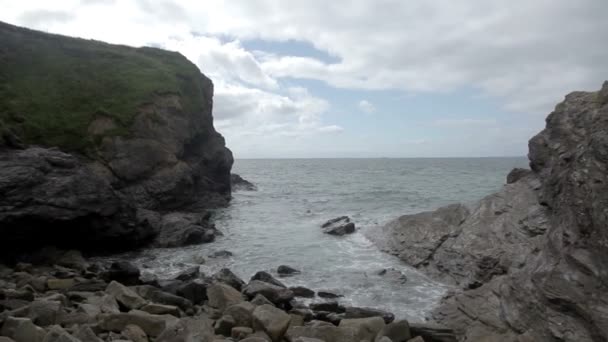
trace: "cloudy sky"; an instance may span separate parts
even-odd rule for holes
[[[151,46],[180,51],[215,82],[215,123],[238,158],[281,157],[419,157],[524,155],[527,151],[527,140],[544,125],[544,118],[564,95],[573,90],[595,90],[608,78],[608,0],[366,0],[335,1],[319,0],[295,1],[271,0],[59,0],[52,1],[0,0],[0,21],[51,32],[135,46]]]

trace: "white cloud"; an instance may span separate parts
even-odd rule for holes
[[[366,100],[361,100],[360,102],[359,100],[358,106],[362,111],[367,113],[370,114],[375,112],[376,110],[375,106],[373,104]]]
[[[319,131],[321,132],[332,133],[336,133],[344,131],[343,127],[335,125],[331,125],[327,126],[319,127]]]

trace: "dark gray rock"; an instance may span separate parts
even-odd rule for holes
[[[167,214],[163,216],[160,225],[160,231],[153,244],[158,247],[177,247],[198,244],[213,242],[219,233],[213,224],[209,222],[209,216],[191,213],[176,213]]]
[[[343,297],[343,295],[340,295],[332,292],[326,291],[318,291],[317,294],[320,298],[333,299]]]
[[[464,210],[442,208],[435,212],[403,217],[384,228],[391,242],[384,245],[386,249],[398,255],[404,260],[436,278],[458,284],[465,290],[457,291],[446,298],[433,314],[435,320],[451,328],[461,341],[576,341],[591,342],[608,340],[608,297],[606,268],[608,264],[608,237],[606,209],[608,204],[608,91],[608,81],[598,93],[573,92],[546,119],[546,128],[529,141],[529,156],[532,173],[517,171],[511,175],[509,183],[497,193]],[[423,336],[425,340],[456,341],[450,332],[447,338]],[[416,326],[411,326],[413,337],[417,334]]]
[[[341,236],[348,234],[355,233],[355,223],[351,222],[350,218],[346,216],[342,216],[328,221],[321,225],[324,233],[332,235]]]
[[[210,258],[227,258],[233,256],[233,253],[229,251],[225,250],[219,250],[221,251],[216,251],[207,256]]]
[[[239,175],[237,174],[231,174],[231,182],[232,190],[235,191],[256,191],[257,187],[252,183],[246,180]]]
[[[113,262],[110,266],[106,271],[102,272],[102,277],[106,282],[116,281],[127,286],[134,285],[138,284],[141,273],[138,267],[136,267],[132,262],[124,261],[119,261]]]
[[[313,298],[315,296],[315,292],[312,290],[302,286],[295,286],[289,288],[294,294],[297,297],[309,298]]]
[[[263,271],[258,272],[252,276],[251,280],[257,280],[277,286],[284,288],[286,288],[286,286],[267,272]]]
[[[158,231],[156,227],[140,215],[137,208],[122,198],[106,178],[99,175],[82,159],[55,149],[34,147],[23,150],[0,150],[0,202],[0,250],[5,254],[14,255],[18,252],[30,250],[51,244],[66,247],[75,247],[80,249],[105,250],[136,247],[151,240]]]
[[[215,280],[226,284],[240,291],[247,284],[243,280],[236,275],[228,268],[224,268],[219,271],[215,273],[212,277]]]
[[[415,337],[419,336],[423,338],[425,342],[457,342],[458,340],[452,329],[446,328],[441,326],[429,324],[411,323],[409,325],[410,331],[412,336]]]
[[[193,266],[179,273],[175,278],[177,280],[183,281],[187,281],[195,279],[200,276],[200,267],[198,266]]]
[[[519,168],[515,168],[511,170],[507,176],[507,184],[511,184],[516,182],[520,180],[520,179],[529,175],[532,174],[532,171],[528,169]]]
[[[345,312],[345,308],[338,303],[337,301],[326,301],[328,302],[323,302],[311,303],[309,306],[311,310],[316,311],[323,311],[328,312],[341,313]],[[350,317],[353,318],[361,318],[359,317]]]
[[[291,290],[272,284],[257,280],[252,280],[247,286],[243,288],[242,292],[250,299],[256,297],[256,295],[260,294],[274,304],[277,305],[290,302],[294,297],[294,294]]]
[[[277,273],[278,273],[280,277],[285,277],[294,275],[299,274],[302,272],[298,270],[286,265],[280,265],[277,269]]]

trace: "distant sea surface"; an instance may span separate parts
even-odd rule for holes
[[[381,252],[362,233],[401,215],[430,210],[455,202],[472,202],[496,191],[505,183],[507,173],[514,167],[527,167],[527,159],[523,157],[511,158],[372,159],[308,159],[236,160],[233,171],[257,185],[258,191],[237,191],[230,207],[215,211],[216,226],[225,234],[214,243],[182,248],[148,250],[136,255],[130,255],[144,270],[165,277],[173,276],[179,271],[206,259],[203,271],[210,273],[227,266],[247,281],[256,271],[264,270],[274,272],[279,265],[286,264],[302,271],[300,275],[281,279],[288,285],[303,285],[315,290],[330,290],[345,296],[341,300],[344,304],[379,308],[391,311],[398,317],[421,322],[449,287],[434,282],[394,257]],[[342,215],[349,215],[360,230],[346,237],[336,237],[323,234],[319,226],[327,220]],[[230,250],[234,255],[229,258],[212,259],[206,256],[217,250]],[[377,274],[383,269],[394,269],[391,274],[400,273],[406,277],[382,276]]]

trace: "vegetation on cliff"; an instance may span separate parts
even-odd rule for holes
[[[199,98],[203,88],[203,77],[197,67],[180,54],[153,48],[136,48],[108,44],[101,42],[44,33],[14,26],[0,22],[0,130],[3,135],[9,131],[25,143],[59,147],[66,150],[83,152],[94,146],[99,137],[95,138],[88,133],[88,127],[94,119],[101,116],[112,118],[116,124],[115,128],[103,134],[108,135],[127,135],[140,106],[152,100],[155,94],[173,93],[182,95],[183,110],[187,112],[201,111],[202,102]]]

